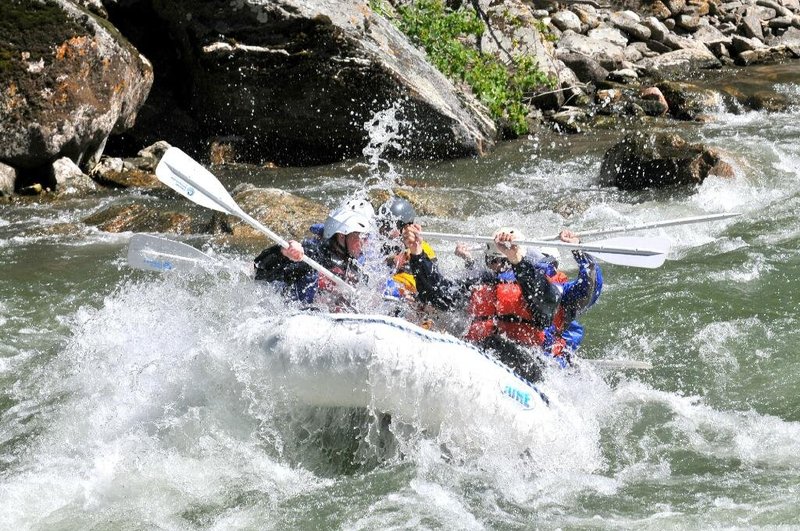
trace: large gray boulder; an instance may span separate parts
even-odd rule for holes
[[[3,81],[0,93],[0,160],[15,167],[29,169],[48,168],[52,162],[62,157],[66,157],[86,168],[99,157],[110,133],[120,133],[133,125],[138,110],[146,98],[153,80],[151,64],[105,21],[86,9],[68,0],[28,0],[20,3],[5,0],[0,3],[0,16],[6,28],[14,28],[12,34],[0,37],[0,77]]]
[[[567,31],[563,35],[557,46],[560,54],[577,53],[588,57],[599,63],[605,70],[615,70],[619,68],[625,60],[624,49],[620,46],[604,40],[596,39],[572,32]]]
[[[721,65],[720,61],[706,48],[691,48],[677,50],[655,57],[643,59],[637,63],[637,66],[648,75],[655,77],[672,75],[704,69],[719,68]]]
[[[361,155],[370,140],[367,124],[377,113],[396,106],[395,125],[399,130],[393,154],[411,158],[469,156],[485,153],[492,147],[497,135],[495,127],[483,106],[461,94],[389,21],[374,12],[366,2],[351,0],[278,0],[267,2],[256,0],[165,0],[152,3],[158,16],[168,27],[171,38],[179,47],[180,92],[186,97],[178,104],[200,122],[204,139],[235,134],[245,139],[240,159],[298,165],[319,164]]]

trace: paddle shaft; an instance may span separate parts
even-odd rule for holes
[[[591,253],[592,252],[623,255],[640,256],[652,256],[663,254],[663,251],[636,247],[632,248],[626,247],[609,247],[601,245],[584,244],[564,242],[555,242],[547,240],[515,240],[514,244],[520,245],[558,247],[570,249],[576,249]],[[452,241],[487,242],[494,242],[494,238],[485,236],[454,234],[431,232],[426,231],[422,235]]]
[[[604,229],[598,229],[586,231],[576,232],[580,237],[605,235],[654,228],[664,227],[688,224],[720,220],[740,216],[740,213],[722,213],[718,214],[681,218],[641,224],[635,224]],[[561,234],[556,234],[540,238],[542,240],[558,240]]]
[[[218,206],[221,211],[226,212],[239,218],[266,235],[277,244],[284,248],[289,246],[288,242],[241,209],[226,192],[227,203],[216,194],[210,191],[173,165],[167,164],[171,172],[184,182],[182,184],[174,181],[168,184],[178,185],[177,190],[191,200],[193,193],[188,193],[187,188],[180,185],[187,183],[198,192]],[[304,254],[302,261],[332,281],[341,289],[349,294],[355,294],[355,289],[316,261]]]
[[[615,359],[587,359],[579,358],[578,365],[585,363],[597,368],[609,370],[652,370],[652,363],[645,361]]]

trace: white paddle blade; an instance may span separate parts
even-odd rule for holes
[[[213,174],[177,147],[170,147],[160,161],[156,169],[156,175],[159,180],[174,190],[197,204],[207,208],[223,212],[230,213],[238,211],[238,206],[223,186]]]
[[[127,258],[130,266],[138,269],[161,272],[172,271],[207,271],[208,266],[214,264],[215,260],[208,255],[189,245],[174,241],[144,234],[135,234],[130,239]]]
[[[652,269],[660,267],[666,260],[666,254],[657,254],[648,256],[626,255],[614,254],[595,252],[591,252],[590,255],[600,260],[611,264]]]
[[[646,268],[657,268],[664,264],[671,245],[670,239],[660,237],[620,237],[591,243],[597,247],[625,248],[635,251],[650,251],[654,253],[649,255],[606,253],[600,251],[588,251],[591,255],[603,261],[618,265]]]
[[[671,247],[671,240],[664,237],[618,237],[601,241],[591,242],[592,245],[600,245],[610,247],[614,247],[625,248],[634,250],[649,251],[653,251],[658,254],[668,254]]]

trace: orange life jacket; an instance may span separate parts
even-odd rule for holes
[[[465,337],[468,341],[478,342],[494,334],[502,334],[521,344],[530,346],[541,345],[544,341],[544,334],[542,330],[533,326],[532,315],[524,299],[520,285],[514,282],[491,285],[482,284],[473,289],[468,307],[468,313],[474,318]]]

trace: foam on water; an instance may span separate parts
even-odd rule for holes
[[[80,527],[94,510],[102,509],[109,521],[128,519],[171,527],[177,513],[217,506],[221,500],[253,491],[270,504],[309,488],[321,488],[325,481],[276,461],[257,436],[260,420],[249,413],[246,392],[236,378],[237,353],[229,349],[228,324],[244,308],[257,309],[257,294],[238,283],[205,284],[174,277],[163,281],[126,285],[108,297],[100,310],[84,308],[74,316],[74,336],[65,349],[26,386],[17,389],[19,405],[7,413],[24,419],[28,409],[43,409],[33,426],[20,424],[18,436],[35,436],[26,452],[15,456],[15,470],[0,487],[1,496],[13,510],[4,512],[0,527],[14,529],[41,521]],[[207,295],[213,296],[214,304],[209,306]]]
[[[0,516],[0,528],[18,528],[39,525],[82,527],[99,511],[105,523],[134,521],[171,528],[195,517],[199,523],[210,513],[217,524],[241,522],[257,523],[283,500],[300,498],[330,486],[326,449],[313,447],[327,439],[337,454],[351,443],[353,413],[308,409],[283,391],[262,367],[270,353],[252,341],[274,331],[257,328],[266,323],[259,315],[284,312],[282,300],[269,290],[253,290],[249,280],[167,277],[125,283],[107,297],[100,308],[83,307],[67,320],[74,333],[62,351],[17,390],[14,397],[20,403],[5,414],[16,432],[3,436],[26,438],[25,450],[11,457],[11,467],[0,489],[0,499],[11,509]],[[498,503],[525,503],[541,495],[540,477],[555,490],[560,476],[574,477],[573,487],[602,467],[597,413],[607,408],[609,386],[590,372],[576,378],[556,370],[544,389],[553,402],[548,414],[522,423],[506,415],[508,398],[497,390],[444,412],[444,422],[435,430],[428,430],[421,415],[436,402],[420,403],[420,418],[398,416],[388,429],[370,420],[380,415],[368,409],[355,462],[404,460],[419,469],[406,489],[395,495],[429,505],[431,495],[438,499],[430,509],[437,519],[453,519],[468,529],[476,520],[468,504],[457,493],[461,482],[487,483]],[[459,381],[458,373],[413,373],[413,366],[374,366],[373,382],[397,379],[425,394],[430,385],[443,390]],[[222,510],[228,500],[236,507],[232,514]],[[380,451],[392,439],[397,451]],[[22,422],[33,411],[37,411],[35,423]],[[359,518],[351,522],[353,528],[369,524]],[[436,353],[406,352],[408,358]],[[242,496],[252,501],[242,506]]]
[[[800,424],[750,411],[720,411],[705,404],[700,396],[682,396],[653,389],[638,383],[631,383],[619,388],[614,395],[619,408],[656,408],[659,413],[648,420],[649,425],[643,429],[652,433],[650,437],[634,437],[641,442],[636,452],[645,452],[647,462],[657,462],[671,452],[686,451],[696,456],[713,460],[737,459],[741,461],[743,467],[760,467],[800,471],[800,464],[796,458],[800,449]],[[630,440],[630,430],[643,428],[635,425],[642,418],[637,415],[619,415],[617,419],[614,436],[621,448],[623,440]],[[679,439],[682,443],[677,447],[657,435],[659,428],[654,421],[662,423],[668,427],[671,439]],[[642,459],[637,456],[633,459],[639,463]]]

